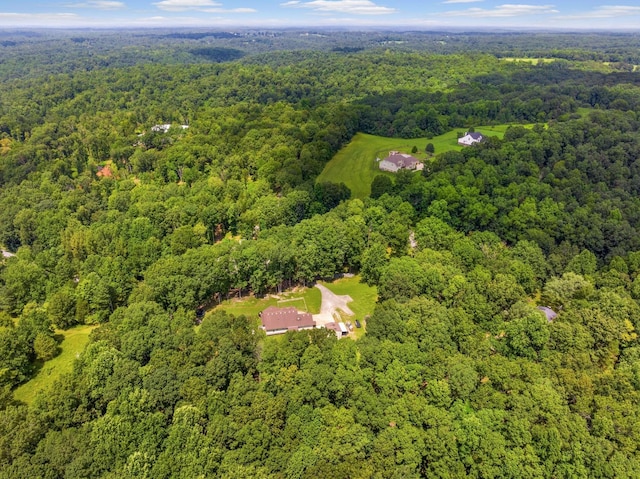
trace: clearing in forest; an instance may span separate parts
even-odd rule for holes
[[[61,350],[60,354],[54,358],[44,363],[42,367],[32,379],[18,387],[14,392],[14,399],[30,404],[38,393],[51,387],[54,382],[62,375],[71,372],[73,368],[73,362],[83,351],[89,340],[89,334],[98,326],[94,325],[83,325],[64,330],[55,331],[56,333],[65,337],[59,346]]]
[[[320,291],[314,288],[295,288],[295,290],[282,293],[278,295],[268,295],[263,298],[257,298],[254,296],[248,296],[244,298],[237,298],[224,301],[213,310],[223,310],[236,316],[244,315],[250,318],[257,318],[260,312],[270,306],[283,307],[295,307],[300,310],[306,311],[312,314],[320,313],[321,295]]]
[[[312,287],[310,288],[296,288],[292,291],[282,293],[278,295],[268,295],[264,298],[258,298],[251,296],[225,301],[213,309],[216,310],[220,309],[234,315],[244,315],[257,321],[258,313],[270,306],[285,307],[292,306],[316,315],[321,312],[322,295],[319,288]],[[377,300],[377,288],[361,283],[359,274],[335,280],[331,282],[319,281],[318,283],[327,288],[335,294],[341,296],[350,295],[353,301],[348,303],[348,307],[355,314],[351,316],[345,315],[343,319],[350,320],[355,323],[356,318],[362,323],[362,328],[354,328],[353,337],[357,338],[364,334],[365,317],[372,314]],[[268,340],[276,340],[280,335],[269,336]]]
[[[518,57],[503,57],[499,59],[504,61],[529,63],[533,65],[537,65],[541,63],[550,63],[557,60],[554,58],[540,58]]]
[[[460,150],[464,147],[457,144],[458,132],[464,132],[463,127],[429,139],[425,138],[407,139],[384,137],[361,133],[356,134],[350,143],[339,151],[326,166],[318,178],[317,182],[345,183],[352,193],[352,198],[367,198],[370,194],[372,180],[378,175],[386,175],[392,178],[395,174],[381,171],[375,158],[384,159],[391,150],[397,150],[403,153],[408,153],[422,160],[427,158],[425,151],[426,145],[431,142],[434,146],[436,155],[451,150]],[[479,132],[486,136],[495,136],[502,138],[509,125],[501,124],[502,125],[476,127],[475,131]],[[417,153],[411,153],[414,145],[417,149]]]

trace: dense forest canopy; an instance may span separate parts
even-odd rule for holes
[[[480,34],[440,32],[246,31],[54,32],[0,31],[0,478],[319,477],[638,477],[640,473],[640,234],[640,36],[633,34]],[[255,317],[234,316],[214,307],[228,297],[266,295],[352,272],[377,289],[378,301],[361,340],[340,339],[323,328],[266,339]],[[452,130],[509,124],[503,138],[491,137],[478,146],[443,152],[423,144],[428,162],[422,173],[403,171],[374,179],[371,197],[354,200],[345,184],[315,181],[329,160],[359,132],[388,137],[430,139]],[[60,339],[80,325],[96,325],[86,349],[73,362],[72,370],[27,404],[13,397],[17,386],[28,384],[59,352]],[[545,304],[559,314],[550,321],[537,307]],[[208,309],[199,325],[198,310]]]

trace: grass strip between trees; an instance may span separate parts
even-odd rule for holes
[[[59,355],[45,363],[35,376],[29,381],[19,386],[14,392],[14,399],[30,404],[39,392],[46,390],[51,387],[56,380],[62,375],[71,372],[73,368],[73,362],[84,349],[89,341],[89,334],[98,326],[94,325],[82,325],[62,331],[62,330],[55,332],[65,337],[60,345],[61,351]]]

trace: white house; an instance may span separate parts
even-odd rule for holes
[[[168,132],[172,125],[170,124],[159,124],[152,127],[151,126],[151,131],[155,132],[159,132],[166,133]],[[186,129],[190,127],[187,125],[180,125],[181,129]]]
[[[477,132],[470,132],[472,133],[467,132],[464,136],[458,139],[458,144],[466,146],[469,146],[480,142],[484,139],[483,135]]]

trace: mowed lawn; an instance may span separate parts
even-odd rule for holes
[[[244,315],[250,318],[257,318],[259,313],[266,308],[270,306],[287,307],[291,306],[303,311],[305,310],[312,314],[316,314],[320,312],[321,300],[321,292],[316,288],[296,288],[296,290],[278,295],[269,295],[264,298],[258,298],[251,296],[224,301],[219,305],[214,308],[214,310],[223,310],[236,316]]]
[[[499,59],[504,61],[515,62],[520,62],[529,63],[533,65],[537,65],[540,63],[550,63],[556,60],[555,58],[539,58],[517,57],[503,57]]]
[[[463,132],[463,129],[457,129],[430,139],[425,138],[407,139],[390,138],[361,133],[356,134],[350,143],[338,152],[326,166],[318,178],[317,182],[345,183],[350,189],[352,193],[352,198],[365,198],[370,195],[372,182],[376,175],[386,175],[393,178],[393,173],[383,172],[379,169],[376,158],[384,159],[392,149],[405,153],[411,154],[417,158],[428,161],[425,151],[427,143],[433,143],[436,155],[450,150],[460,150],[464,147],[457,144],[458,132]],[[502,139],[505,132],[510,125],[502,124],[501,125],[476,127],[475,131],[479,132],[486,136],[496,136]],[[414,145],[419,151],[415,154],[411,153]]]
[[[254,323],[256,327],[260,325],[259,317],[259,313],[270,306],[283,307],[294,307],[302,311],[306,311],[312,314],[319,314],[321,306],[321,294],[320,290],[314,287],[308,288],[302,288],[298,287],[291,291],[287,291],[277,295],[269,295],[264,298],[258,298],[251,296],[224,301],[213,309],[213,311],[222,310],[227,312],[236,316],[244,315],[249,321]],[[265,338],[269,343],[281,341],[284,335],[273,335]]]
[[[55,333],[65,336],[60,346],[61,351],[59,355],[52,359],[46,362],[34,378],[18,387],[14,392],[14,398],[25,403],[30,404],[39,392],[47,390],[62,375],[71,372],[73,367],[73,362],[84,349],[89,341],[89,334],[98,326],[94,325],[84,325],[71,328],[65,331],[61,330]]]

